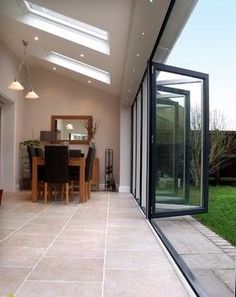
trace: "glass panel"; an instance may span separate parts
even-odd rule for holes
[[[201,182],[202,178],[202,112],[203,80],[183,75],[170,73],[163,71],[156,71],[155,120],[155,198],[154,205],[155,213],[181,211],[203,207],[202,190]]]
[[[144,210],[146,209],[147,189],[147,184],[148,186],[147,179],[147,174],[148,154],[148,146],[147,148],[148,140],[147,136],[148,134],[148,128],[147,101],[147,75],[146,75],[143,82],[142,87],[143,92],[141,93],[143,94],[142,101],[142,183],[141,202],[141,206]]]
[[[140,200],[140,186],[141,180],[140,180],[141,162],[141,90],[138,94],[136,101],[137,103],[137,118],[136,122],[137,128],[137,139],[136,150],[137,154],[136,161],[136,193],[135,197],[139,202]]]
[[[132,161],[132,194],[135,196],[136,189],[135,191],[136,183],[136,128],[136,102],[135,100],[132,111],[133,113],[133,117],[132,122],[133,120],[133,131],[132,129],[133,137],[133,143],[132,152],[133,156]]]

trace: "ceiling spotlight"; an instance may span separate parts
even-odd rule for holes
[[[145,35],[145,33],[143,32],[140,34]]]
[[[91,80],[88,80],[89,85],[91,82]]]
[[[53,70],[55,71],[57,69],[54,65]]]
[[[84,54],[80,54],[80,57],[84,57]]]
[[[135,55],[138,57],[141,55],[138,53]]]
[[[131,90],[128,90],[128,92],[131,92]]]
[[[38,41],[39,39],[38,35],[37,37],[36,35],[34,38],[35,41]]]
[[[133,72],[135,72],[136,71],[134,67]]]

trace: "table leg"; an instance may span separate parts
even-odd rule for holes
[[[37,186],[38,178],[37,173],[38,175],[37,164],[38,166],[37,161],[37,157],[33,157],[32,160],[32,181],[31,186],[32,200],[33,202],[37,202],[38,199],[37,194]]]
[[[79,200],[80,202],[84,202],[85,200],[85,159],[84,157],[81,161],[80,171],[79,188]]]

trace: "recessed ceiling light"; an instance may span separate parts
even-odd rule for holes
[[[57,69],[54,65],[53,70],[55,71]]]
[[[84,54],[80,54],[80,57],[84,57]]]
[[[154,1],[152,0],[148,0],[152,3]]]
[[[134,67],[133,72],[135,72],[136,71]]]
[[[36,35],[34,38],[35,41],[38,41],[39,39],[38,35],[37,37]]]
[[[89,85],[91,82],[91,80],[88,80]]]
[[[140,34],[145,35],[145,33],[143,32]]]
[[[104,83],[109,84],[111,83],[111,80],[109,72],[103,70],[81,62],[70,57],[62,55],[62,54],[55,52],[52,51],[47,54],[49,55],[45,57],[46,60],[50,62],[54,65],[56,65],[60,66],[64,68],[70,69],[70,70],[86,76],[100,81]]]
[[[138,57],[141,55],[138,53],[135,55]]]

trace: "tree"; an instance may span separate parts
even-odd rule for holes
[[[228,125],[226,119],[222,113],[215,110],[210,113],[209,134],[210,138],[209,141],[210,145],[209,158],[209,174],[212,174],[216,172],[216,170],[226,166],[227,162],[227,156],[232,152],[232,148],[236,147],[236,139],[235,135],[231,131],[227,131]],[[191,175],[195,186],[199,186],[200,183],[201,169],[201,112],[198,106],[192,109],[191,128],[191,152],[190,161],[191,159],[190,169]]]

